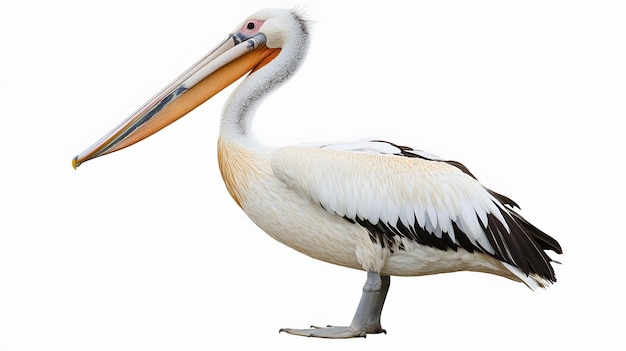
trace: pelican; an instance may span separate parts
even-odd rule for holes
[[[228,99],[223,110],[217,144],[219,168],[227,189],[236,203],[259,228],[278,241],[310,257],[337,265],[365,271],[367,276],[356,312],[350,325],[304,328],[282,328],[279,332],[312,337],[335,338],[364,337],[368,334],[386,333],[381,324],[381,314],[390,284],[390,276],[418,276],[459,271],[469,271],[489,273],[523,283],[533,289],[548,286],[557,280],[546,249],[562,254],[559,243],[523,218],[514,208],[520,208],[512,199],[484,187],[462,163],[438,157],[423,151],[381,140],[366,140],[344,143],[312,143],[276,148],[260,145],[250,133],[252,119],[262,99],[293,76],[301,64],[309,46],[309,23],[298,10],[270,9],[257,12],[238,25],[221,43],[109,133],[72,160],[74,168],[89,160],[123,149],[155,133],[186,114],[241,77],[247,74]]]

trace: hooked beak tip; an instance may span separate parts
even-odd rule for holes
[[[78,156],[75,156],[72,161],[72,167],[76,170],[80,165],[80,163],[78,161]]]

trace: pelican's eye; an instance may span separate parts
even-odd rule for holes
[[[245,23],[241,29],[241,32],[245,34],[254,34],[258,33],[259,30],[264,22],[265,21],[257,20],[250,20]]]

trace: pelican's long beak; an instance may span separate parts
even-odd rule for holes
[[[142,107],[93,145],[72,159],[72,165],[75,169],[83,163],[89,160],[127,147],[157,132],[186,114],[213,96],[248,72],[257,70],[278,55],[280,49],[271,49],[266,46],[266,37],[262,34],[257,34],[249,39],[239,33],[232,35],[146,103]]]

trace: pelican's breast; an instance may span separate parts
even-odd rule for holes
[[[229,142],[220,137],[218,140],[218,163],[221,174],[227,189],[229,193],[239,207],[243,209],[242,202],[246,192],[250,190],[250,178],[255,173],[257,177],[260,171],[254,156],[244,148],[238,147],[236,143]]]
[[[235,201],[252,221],[272,238],[308,256],[327,262],[358,269],[363,269],[363,262],[359,262],[357,251],[365,247],[371,250],[373,246],[366,231],[359,226],[355,226],[339,216],[331,214],[309,198],[291,189],[274,175],[271,166],[272,153],[249,149],[228,138],[221,137],[218,142],[218,160],[221,173],[228,191]]]

